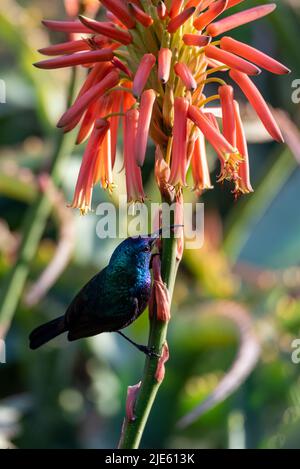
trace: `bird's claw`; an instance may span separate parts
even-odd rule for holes
[[[149,348],[148,346],[147,348],[147,356],[151,358],[160,358],[160,354],[159,354],[154,351],[154,347]]]
[[[143,346],[143,345],[138,348],[150,358],[158,358],[161,356],[155,352],[154,351],[154,347]]]

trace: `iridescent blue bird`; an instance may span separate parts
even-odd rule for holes
[[[126,239],[116,248],[111,257],[109,264],[89,281],[74,298],[64,315],[38,327],[30,335],[30,348],[34,350],[64,332],[68,332],[68,340],[71,341],[86,337],[94,336],[103,332],[117,332],[139,349],[149,355],[153,354],[148,347],[134,343],[119,331],[128,326],[140,316],[147,306],[151,292],[151,275],[150,271],[151,249],[158,235],[156,234],[145,237],[131,237]]]

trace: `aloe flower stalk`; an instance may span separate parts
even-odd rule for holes
[[[193,177],[197,166],[207,168],[206,153],[201,152],[202,161],[197,163],[191,145],[196,143],[197,152],[199,156],[199,141],[203,149],[202,137],[195,137],[195,132],[200,132],[216,151],[221,162],[219,181],[227,180],[232,181],[234,194],[247,193],[252,184],[242,181],[240,167],[244,168],[246,160],[249,174],[249,163],[246,142],[238,148],[236,133],[241,134],[240,124],[238,130],[234,116],[234,91],[226,83],[226,70],[241,89],[253,107],[272,138],[282,143],[283,138],[271,112],[251,78],[265,69],[276,74],[286,74],[290,70],[276,60],[248,45],[226,36],[213,40],[218,36],[240,26],[259,19],[272,12],[276,6],[270,3],[225,16],[228,11],[243,0],[191,0],[185,3],[181,0],[172,0],[168,6],[162,2],[128,2],[124,0],[103,0],[102,5],[107,11],[107,20],[99,21],[80,15],[78,19],[63,21],[44,20],[43,24],[49,29],[77,35],[76,39],[41,49],[41,53],[53,57],[35,64],[37,67],[46,69],[79,66],[85,67],[89,72],[74,103],[57,124],[67,132],[80,125],[77,144],[93,136],[93,128],[99,118],[107,120],[110,124],[110,152],[103,150],[102,156],[112,180],[116,151],[116,137],[119,125],[127,121],[120,117],[132,107],[139,111],[139,121],[137,127],[135,157],[130,163],[131,168],[142,166],[145,158],[148,135],[167,157],[167,164],[171,167],[170,183],[177,191],[186,185],[186,174],[191,164]],[[84,214],[91,208],[90,195],[92,191],[89,180],[82,186],[81,191],[87,190],[87,196],[79,196],[76,189],[72,206],[77,206]],[[218,101],[223,114],[222,130],[215,128],[207,115],[208,103],[212,100]],[[179,99],[184,101],[189,108],[187,112],[186,132],[177,133],[176,106]],[[141,187],[132,181],[132,175],[125,171],[129,193],[128,200],[143,201],[145,196]],[[117,98],[117,105],[112,105],[105,116],[103,112],[103,97],[112,96],[112,104]],[[205,84],[215,82],[220,85],[215,95],[207,97]],[[113,184],[94,175],[92,185],[97,181],[105,188],[113,189]],[[199,175],[193,183],[199,190]],[[213,75],[222,71],[222,80]],[[211,184],[207,181],[202,188],[210,188]],[[101,145],[108,144],[104,140]]]
[[[263,69],[279,75],[289,73],[288,69],[276,60],[257,50],[228,36],[229,31],[264,17],[275,10],[276,5],[272,3],[258,6],[235,13],[232,9],[244,0],[169,0],[165,3],[161,0],[102,0],[101,5],[107,11],[100,21],[79,14],[78,19],[63,21],[46,20],[42,22],[49,30],[64,32],[68,35],[66,41],[40,50],[42,54],[52,57],[34,64],[39,68],[82,67],[87,71],[86,79],[73,103],[57,123],[65,133],[79,126],[77,143],[87,142],[72,204],[84,213],[91,209],[93,185],[98,184],[112,192],[114,188],[113,176],[118,128],[123,127],[123,157],[128,202],[144,202],[146,197],[142,182],[142,167],[145,161],[148,136],[155,144],[155,177],[164,202],[178,202],[173,222],[183,213],[183,189],[187,184],[187,172],[191,169],[194,190],[199,194],[213,187],[210,178],[206,147],[208,143],[214,148],[220,163],[220,173],[217,182],[229,181],[235,197],[253,191],[250,180],[250,165],[246,139],[238,104],[234,96],[234,89],[227,82],[230,77],[243,92],[273,139],[283,143],[282,134],[269,107],[254,83],[255,77]],[[172,293],[177,269],[183,250],[183,239],[177,240],[172,238],[162,240],[161,266],[155,265],[156,286],[151,307],[151,332],[148,344],[161,358],[146,362],[144,376],[139,385],[129,392],[128,408],[124,423],[120,444],[121,449],[138,447],[155,396],[164,375],[165,363],[169,355],[166,337]],[[211,94],[207,91],[207,84],[216,86],[216,91]]]

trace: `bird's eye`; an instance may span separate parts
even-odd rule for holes
[[[143,248],[143,252],[150,252],[151,249],[150,246],[146,246]]]

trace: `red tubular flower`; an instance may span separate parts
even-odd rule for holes
[[[222,111],[223,134],[227,141],[234,147],[236,147],[236,143],[235,138],[236,134],[235,129],[235,122],[234,103],[234,99],[233,88],[227,85],[219,86],[218,92],[220,96]]]
[[[267,15],[276,9],[276,4],[266,4],[243,11],[230,16],[209,25],[206,30],[208,35],[210,35],[214,37],[223,33],[231,30],[245,24],[259,19]]]
[[[128,92],[124,91],[123,92],[123,104],[122,102],[123,113],[125,113],[130,109],[136,104],[136,100],[132,94],[131,92],[132,88],[132,83],[130,82],[124,82],[123,84],[123,88],[128,88]]]
[[[126,112],[124,127],[124,162],[126,179],[127,195],[128,202],[143,202],[145,198],[142,182],[141,171],[139,167],[137,166],[135,157],[136,143],[136,137],[139,115],[138,109],[133,109]]]
[[[51,56],[61,55],[73,53],[78,52],[85,50],[90,50],[90,46],[87,40],[82,39],[80,40],[76,40],[70,41],[39,49],[38,52],[44,55]]]
[[[81,213],[84,214],[91,209],[91,204],[92,194],[95,177],[95,172],[99,155],[99,150],[109,128],[109,123],[101,118],[97,123],[86,148],[76,184],[74,196],[71,207],[80,209]]]
[[[216,116],[211,112],[209,112],[205,114],[205,115],[210,123],[215,128],[218,133],[220,133],[220,129]],[[221,151],[216,148],[215,149],[220,162],[221,168],[221,174],[223,170],[225,162],[224,155]]]
[[[74,105],[78,100],[78,99],[82,96],[94,85],[98,82],[102,80],[110,71],[112,71],[113,67],[111,63],[107,62],[102,63],[100,62],[101,63],[96,63],[92,68],[78,94],[74,102]]]
[[[197,18],[196,19],[193,24],[196,29],[201,31],[202,30],[215,19],[226,9],[228,4],[228,0],[217,0],[217,1],[211,4],[208,9]]]
[[[184,34],[183,36],[183,40],[186,45],[193,46],[203,47],[209,44],[210,43],[212,38],[209,36],[193,34]]]
[[[238,102],[234,101],[235,122],[236,132],[236,142],[239,152],[243,157],[243,161],[239,164],[238,173],[239,178],[238,185],[238,190],[243,193],[249,193],[254,191],[251,185],[250,178],[249,158],[246,138],[240,114]]]
[[[235,149],[215,127],[211,124],[207,118],[203,113],[203,112],[194,106],[189,106],[188,113],[188,117],[192,120],[205,136],[210,143],[216,150],[218,152],[224,155],[227,154],[235,153]]]
[[[86,26],[90,28],[91,30],[104,35],[125,45],[131,44],[132,40],[132,36],[128,31],[124,30],[118,28],[112,23],[101,22],[87,18],[81,15],[79,18],[82,23]]]
[[[180,12],[184,3],[184,0],[172,0],[171,5],[171,7],[169,13],[169,17],[172,18],[176,17]]]
[[[167,11],[165,3],[161,0],[158,3],[157,7],[157,11],[158,17],[162,20],[164,20],[167,16]]]
[[[42,24],[52,31],[71,33],[76,33],[91,34],[92,30],[91,29],[87,27],[79,21],[64,21],[46,20],[42,20]]]
[[[161,48],[158,54],[158,77],[160,81],[164,84],[166,84],[169,79],[172,56],[172,52],[170,49],[166,48]]]
[[[105,62],[110,60],[114,57],[112,50],[108,48],[105,49],[86,52],[82,52],[52,59],[49,59],[35,63],[34,66],[38,68],[45,69],[53,69],[81,65],[89,64],[99,62]]]
[[[221,48],[229,52],[240,56],[275,74],[281,75],[290,73],[289,69],[279,62],[266,54],[248,45],[238,41],[229,37],[223,37],[220,44]]]
[[[117,147],[118,133],[120,117],[121,116],[115,115],[109,118],[110,123],[111,141],[111,163],[113,169],[114,167],[116,157]],[[113,91],[111,94],[112,103],[111,112],[112,114],[116,114],[120,111],[122,103],[123,97],[123,91]]]
[[[84,116],[77,136],[76,143],[78,145],[82,143],[88,138],[92,131],[95,123],[95,120],[99,111],[99,109],[101,105],[101,99],[100,97],[99,101],[92,102],[91,104],[86,111]]]
[[[134,78],[133,83],[133,93],[136,97],[140,96],[146,84],[152,69],[156,61],[155,55],[151,54],[145,54],[142,59],[139,65]]]
[[[263,5],[240,12],[219,20],[219,15],[244,1],[242,0],[169,0],[168,9],[162,0],[150,0],[145,8],[140,0],[102,0],[102,4],[106,10],[99,21],[80,16],[80,21],[43,21],[49,30],[64,32],[71,38],[66,42],[39,50],[51,58],[35,64],[40,68],[83,67],[88,73],[76,99],[57,124],[67,133],[79,125],[77,144],[89,138],[73,203],[84,211],[89,207],[93,185],[97,182],[110,190],[113,186],[112,173],[116,155],[118,125],[123,125],[124,139],[124,161],[128,201],[144,201],[144,196],[140,166],[143,166],[149,134],[156,145],[155,176],[164,200],[182,200],[182,188],[186,182],[186,174],[190,165],[194,180],[194,189],[199,192],[211,186],[205,150],[206,139],[217,153],[221,166],[220,181],[227,180],[234,181],[234,194],[250,192],[249,165],[246,142],[238,107],[234,102],[232,88],[226,84],[227,69],[231,69],[230,76],[239,85],[273,138],[282,142],[282,135],[268,107],[260,93],[247,75],[258,75],[261,67],[277,74],[289,73],[286,67],[262,52],[229,37],[224,37],[211,45],[211,38],[237,27],[263,17],[275,9],[275,4]],[[222,80],[216,95],[207,94],[207,84],[221,81],[214,75],[222,71]],[[103,137],[97,122],[104,128],[110,123]],[[218,101],[213,109],[208,103],[214,100]],[[222,133],[219,126],[219,118],[223,120]],[[84,0],[74,0],[77,6]],[[195,35],[196,28],[204,32]]]
[[[129,29],[134,28],[136,23],[134,19],[130,13],[126,5],[126,3],[121,0],[101,0],[102,5],[103,5],[110,11]]]
[[[261,94],[257,88],[248,76],[235,70],[230,70],[230,76],[239,86],[258,115],[260,119],[271,136],[275,140],[281,143],[284,142],[283,136],[269,108]]]
[[[156,94],[154,90],[150,89],[143,92],[141,98],[140,110],[137,130],[136,141],[136,161],[139,167],[143,166],[144,161],[145,157],[149,131],[152,113],[153,105],[156,98]]]
[[[126,29],[126,27],[111,11],[107,10],[106,15],[106,17],[108,21],[113,23],[121,28]]]
[[[171,166],[170,183],[174,185],[180,184],[181,185],[185,185],[186,181],[187,147],[187,115],[189,104],[187,99],[178,97],[179,98],[175,98],[174,105],[174,122],[173,133],[172,156]]]
[[[80,144],[84,142],[89,136],[94,127],[95,121],[96,123],[97,118],[103,118],[112,111],[112,95],[104,95],[97,100],[92,102],[86,111],[80,127],[80,129],[76,140],[76,144]]]
[[[133,3],[129,3],[128,5],[130,10],[137,21],[147,28],[151,26],[153,23],[153,19],[141,9],[136,5]]]
[[[119,70],[124,72],[129,78],[132,78],[132,73],[130,69],[119,59],[115,56],[112,61],[113,65],[119,69]]]
[[[179,62],[174,65],[174,70],[176,74],[177,75],[178,75],[184,84],[186,88],[190,91],[195,91],[197,87],[197,83],[192,74],[190,70],[185,63],[179,63]]]
[[[261,73],[261,70],[257,67],[249,62],[229,52],[220,49],[214,46],[209,45],[205,47],[205,54],[208,58],[216,60],[226,65],[249,75],[257,75]]]
[[[59,127],[64,127],[70,124],[79,116],[81,116],[84,111],[95,98],[99,97],[111,88],[117,85],[119,80],[119,75],[117,71],[113,70],[104,78],[97,84],[93,86],[76,101],[60,119],[57,125]]]
[[[99,150],[99,158],[97,161],[94,183],[100,182],[101,187],[109,190],[107,191],[112,192],[114,187],[112,172],[111,149],[111,133],[109,128],[105,136]]]
[[[193,15],[195,11],[195,7],[191,7],[185,9],[178,15],[170,20],[167,29],[169,33],[174,33]]]
[[[212,189],[207,159],[205,143],[205,138],[202,132],[199,131],[194,146],[194,150],[192,155],[191,162],[192,173],[194,184],[194,190],[200,194],[207,189]]]

